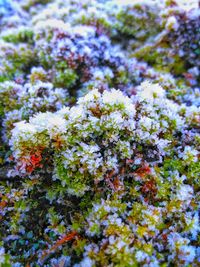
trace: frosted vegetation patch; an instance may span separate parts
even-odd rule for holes
[[[52,180],[58,183],[63,193],[83,199],[87,191],[102,195],[93,206],[86,219],[82,222],[84,226],[86,239],[99,238],[103,233],[103,240],[97,244],[91,240],[84,248],[84,258],[78,266],[84,266],[85,262],[91,266],[94,264],[107,265],[111,258],[120,264],[130,265],[147,262],[157,266],[169,255],[168,262],[175,262],[174,258],[189,263],[197,261],[197,246],[191,245],[190,236],[196,242],[200,228],[197,210],[192,208],[190,203],[195,203],[195,192],[198,187],[199,181],[193,170],[200,167],[197,159],[198,151],[194,148],[199,136],[193,136],[193,141],[189,146],[185,146],[185,135],[189,134],[190,124],[186,114],[193,111],[191,107],[183,107],[167,99],[161,86],[144,81],[136,95],[131,98],[126,97],[118,90],[114,89],[101,93],[95,88],[84,97],[79,99],[76,106],[69,108],[65,107],[56,113],[40,113],[31,118],[28,122],[20,122],[15,124],[10,142],[17,167],[9,175],[19,174],[22,178],[28,175],[34,178],[44,174],[44,170],[52,174]],[[59,191],[46,194],[47,198],[54,202]],[[174,230],[181,227],[183,236]],[[137,240],[137,246],[132,246],[132,239]],[[150,244],[144,244],[146,239],[150,240]],[[106,193],[108,194],[107,200],[102,196]],[[102,252],[106,255],[101,258]],[[72,228],[77,227],[76,222]],[[51,154],[51,162],[48,161]]]

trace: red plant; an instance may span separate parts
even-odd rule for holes
[[[23,156],[21,157],[19,162],[18,165],[17,169],[21,171],[26,170],[26,172],[31,173],[33,172],[36,167],[42,167],[43,165],[41,164],[42,158],[41,154],[42,152],[40,151],[38,151],[36,152],[29,155],[31,156],[27,157]]]
[[[144,165],[144,166],[140,168],[135,171],[135,174],[142,178],[151,173],[151,170],[149,166],[148,165]]]
[[[142,193],[152,193],[154,196],[157,192],[157,189],[156,184],[154,180],[149,180],[151,181],[147,181],[143,186],[142,189]]]
[[[37,154],[31,155],[30,159],[31,163],[33,166],[37,166],[40,162],[42,159],[41,154],[39,153],[35,153]]]
[[[168,234],[162,234],[162,239],[165,241],[167,241],[168,236],[166,235]]]
[[[3,200],[0,202],[0,209],[4,209],[7,205],[7,201]]]

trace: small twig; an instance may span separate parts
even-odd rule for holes
[[[43,260],[58,248],[58,247],[73,239],[77,236],[77,232],[75,231],[74,231],[70,233],[65,235],[60,239],[57,241],[56,242],[51,248],[45,251],[44,252],[41,258],[42,261],[45,261]]]

